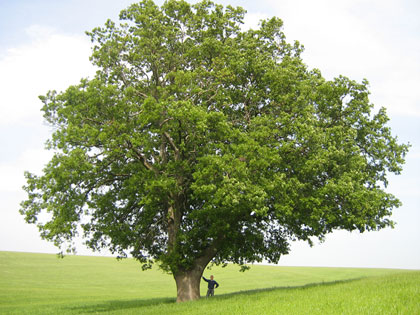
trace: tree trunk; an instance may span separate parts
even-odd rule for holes
[[[193,300],[196,300],[200,298],[200,283],[203,272],[204,269],[199,268],[185,272],[178,272],[174,277],[176,282],[177,290],[177,302],[181,302]]]
[[[197,258],[193,264],[191,269],[187,270],[180,268],[175,268],[175,270],[172,270],[176,283],[177,289],[177,302],[181,302],[194,300],[198,300],[200,297],[200,286],[201,278],[203,274],[204,270],[210,261],[214,258],[217,253],[217,249],[216,245],[220,243],[221,237],[210,246],[204,250],[201,256]]]

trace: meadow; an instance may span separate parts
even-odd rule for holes
[[[217,267],[205,271],[204,275],[208,277],[212,273],[220,284],[214,298],[177,304],[175,283],[171,275],[166,274],[156,268],[148,271],[142,271],[139,263],[131,259],[119,260],[109,257],[69,256],[61,260],[56,255],[8,252],[0,252],[0,314],[260,314],[420,314],[420,270],[341,268],[286,267],[255,265],[248,272],[240,273],[238,266],[229,265],[225,268]],[[201,284],[201,294],[205,296],[206,282]]]

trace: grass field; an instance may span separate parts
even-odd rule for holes
[[[0,252],[0,314],[257,314],[261,315],[268,314],[420,314],[420,271],[381,269],[285,267],[265,266],[258,265],[243,273],[238,272],[239,268],[233,265],[223,268],[216,267],[205,271],[205,276],[213,274],[220,285],[214,298],[179,304],[175,303],[175,283],[172,277],[156,269],[145,272],[141,271],[140,264],[130,259],[118,261],[114,258],[102,257],[68,256],[59,260],[56,255],[7,252]],[[205,294],[205,282],[201,287],[201,295]]]

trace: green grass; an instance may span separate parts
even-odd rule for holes
[[[225,268],[215,268],[205,271],[205,276],[212,274],[221,285],[216,291],[215,298],[179,304],[175,303],[175,283],[172,277],[156,269],[145,272],[141,271],[140,264],[131,259],[118,261],[114,258],[100,257],[68,256],[59,260],[55,255],[6,252],[0,252],[0,314],[210,314],[403,314],[420,314],[420,271],[410,271],[386,269],[330,268],[253,266],[250,271],[239,273],[237,266],[230,265]],[[205,283],[202,283],[201,294],[205,294]]]

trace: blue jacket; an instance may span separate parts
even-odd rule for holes
[[[207,279],[204,277],[203,276],[204,281],[208,282],[208,289],[214,289],[215,284],[217,289],[219,287],[219,285],[215,280],[211,280]]]

